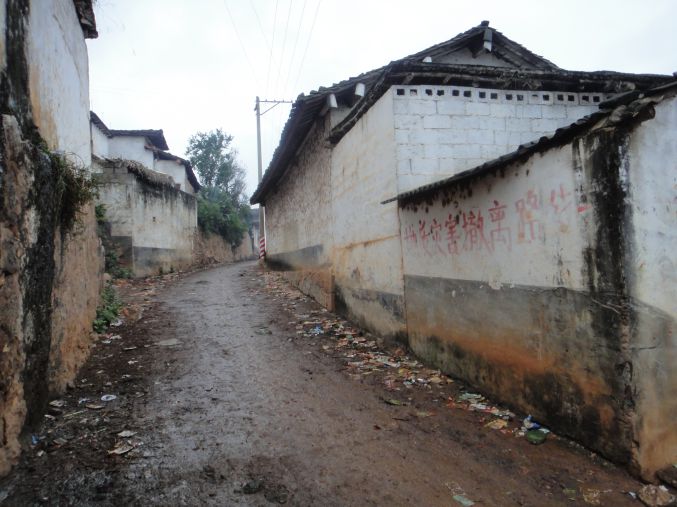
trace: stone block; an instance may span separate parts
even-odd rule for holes
[[[418,158],[412,160],[412,164],[411,171],[412,174],[434,174],[438,173],[439,163],[439,158]]]
[[[543,111],[542,117],[545,119],[558,119],[567,117],[567,111],[565,106],[561,105],[551,105],[542,107],[542,113]]]
[[[543,106],[539,105],[524,105],[520,107],[521,111],[521,115],[518,110],[518,115],[524,118],[543,118],[543,111],[542,113]]]
[[[490,130],[469,130],[467,133],[467,139],[469,144],[474,144],[483,145],[494,144],[494,132]]]
[[[421,116],[413,115],[401,115],[397,114],[394,118],[395,129],[417,129],[422,127],[422,120]]]
[[[491,116],[498,118],[516,118],[516,106],[509,104],[504,104],[492,103],[490,106]]]
[[[451,98],[446,100],[441,100],[437,102],[437,113],[445,115],[464,115],[466,112],[465,107],[466,103],[455,98]]]
[[[424,156],[424,150],[423,145],[417,144],[409,144],[405,145],[397,145],[397,160],[412,159]]]
[[[423,117],[423,127],[427,129],[440,129],[451,128],[452,124],[452,117],[443,115],[436,115],[432,116],[427,116]]]
[[[446,129],[438,131],[438,142],[446,144],[462,144],[467,142],[467,131],[459,129]]]
[[[436,101],[432,100],[420,99],[417,100],[413,99],[408,101],[408,114],[427,115],[433,115],[437,113]]]
[[[470,116],[487,116],[491,114],[491,104],[486,103],[470,102],[465,103],[466,109],[466,114]]]

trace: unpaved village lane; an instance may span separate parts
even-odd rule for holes
[[[405,407],[387,405],[383,400],[388,394],[381,384],[356,380],[343,372],[343,363],[316,343],[296,339],[297,318],[282,307],[289,303],[265,290],[266,277],[255,263],[218,267],[187,276],[160,295],[166,335],[156,337],[170,346],[157,348],[151,392],[135,426],[143,425],[145,459],[131,461],[126,489],[142,505],[269,505],[276,502],[291,505],[402,505],[439,506],[461,505],[451,498],[459,493],[481,505],[585,505],[583,493],[594,503],[605,505],[634,505],[625,491],[639,487],[622,471],[567,445],[563,439],[535,447],[520,439],[485,428],[472,413],[445,408],[441,399],[413,400],[422,409],[431,409],[436,416],[419,420]],[[320,308],[313,303],[300,301],[298,312]]]

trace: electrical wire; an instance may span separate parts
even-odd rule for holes
[[[273,27],[272,40],[270,48],[268,66],[266,80],[266,95],[268,94],[269,88],[269,83],[271,66],[273,59],[273,50],[275,42],[276,24],[279,0],[276,0],[275,7],[273,23]]]
[[[293,48],[292,55],[290,60],[289,71],[286,78],[283,89],[283,92],[286,96],[290,77],[292,76],[294,58],[295,56],[297,47],[300,36],[305,10],[307,4],[307,0],[304,0],[299,21],[299,23]]]
[[[307,53],[312,37],[314,29],[317,19],[322,0],[319,0],[316,8],[308,39],[306,45],[301,62],[296,80],[293,89],[296,89],[299,81]]]
[[[270,43],[269,43],[264,30],[257,10],[254,4],[253,0],[250,0],[250,6],[251,6],[254,13],[261,33],[266,46],[270,51],[271,47]]]
[[[245,46],[239,33],[236,26],[234,19],[230,10],[227,3],[227,0],[223,0],[224,6],[229,16],[233,29],[240,44],[243,53],[252,73],[254,80],[255,85],[258,81],[254,67],[247,53]]]
[[[284,61],[284,56],[287,37],[288,33],[289,23],[291,15],[293,3],[293,0],[290,0],[288,13],[285,30],[285,34],[283,39],[282,50],[280,58],[280,64],[278,70],[278,74],[276,80],[275,90],[278,91],[279,87],[280,77],[282,68]]]

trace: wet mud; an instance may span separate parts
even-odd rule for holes
[[[508,506],[579,505],[639,505],[627,492],[637,492],[642,485],[618,468],[565,439],[550,434],[543,445],[532,445],[517,433],[521,415],[500,431],[486,426],[492,416],[452,401],[468,389],[457,381],[406,383],[397,378],[401,369],[387,364],[367,369],[363,354],[320,326],[308,331],[307,322],[337,322],[337,318],[285,284],[278,273],[262,271],[256,263],[239,263],[183,275],[158,278],[121,287],[129,306],[124,323],[100,339],[75,384],[34,435],[26,435],[24,457],[14,472],[0,483],[1,505],[265,505],[334,506],[403,505],[438,506],[461,505],[460,498],[482,505]],[[377,357],[391,354],[396,362],[403,351],[376,352],[377,345],[368,347]],[[116,400],[101,402],[103,394],[115,394]],[[364,344],[380,341],[364,333]]]

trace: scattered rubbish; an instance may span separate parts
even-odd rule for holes
[[[539,430],[528,430],[526,433],[526,438],[528,442],[535,445],[539,445],[545,442],[547,435],[543,432]]]
[[[120,340],[122,338],[121,335],[112,335],[107,339],[112,340]]]
[[[571,500],[575,500],[576,496],[577,490],[573,488],[563,488],[563,493],[567,498]]]
[[[677,463],[672,465],[664,468],[658,471],[657,475],[661,481],[677,489]]]
[[[134,449],[134,446],[130,444],[125,443],[125,444],[120,445],[109,451],[108,450],[108,454],[115,455],[120,455],[125,454]]]
[[[478,401],[484,399],[483,395],[478,394],[468,393],[462,393],[458,398],[459,401]]]
[[[523,427],[529,430],[533,429],[534,430],[541,428],[541,425],[533,420],[531,415],[529,415],[524,419],[523,423]]]
[[[52,440],[52,443],[60,447],[68,443],[68,440],[64,438],[60,437],[59,437]]]
[[[639,500],[648,507],[664,507],[674,505],[676,501],[675,496],[671,494],[665,486],[658,486],[650,484],[643,486],[638,493]]]
[[[83,397],[78,400],[78,405],[89,402],[90,400],[89,398]]]
[[[310,335],[311,334],[315,336],[319,336],[323,332],[321,327],[318,326],[316,327],[310,331]]]
[[[464,495],[458,494],[452,496],[452,498],[457,502],[465,507],[469,507],[475,505],[475,503]]]
[[[101,397],[101,401],[105,402],[109,402],[114,400],[117,399],[117,396],[112,394],[106,394],[102,396]]]
[[[122,438],[129,438],[137,434],[136,433],[135,431],[125,430],[118,433],[116,435]]]
[[[171,339],[163,340],[155,343],[157,346],[168,347],[179,345],[181,343],[178,339],[174,338]]]
[[[60,408],[64,406],[65,405],[65,401],[63,400],[54,400],[49,402],[49,405],[52,407]]]
[[[419,418],[426,418],[436,415],[432,412],[426,411],[418,411],[414,414]]]
[[[503,429],[508,426],[508,421],[507,421],[503,419],[496,419],[486,424],[485,427],[497,430]]]
[[[31,435],[31,442],[33,446],[37,445],[40,441],[41,439],[36,435]]]
[[[383,401],[387,404],[395,406],[405,406],[408,404],[406,403],[396,399],[383,399]]]
[[[601,503],[600,497],[601,491],[594,489],[583,489],[581,491],[583,498],[585,502],[591,505],[600,505]]]
[[[257,493],[262,490],[263,485],[263,481],[254,479],[256,480],[251,480],[244,484],[242,488],[243,493],[248,495]]]
[[[135,346],[131,346],[129,347],[124,347],[123,350],[126,351],[136,350],[138,348]]]
[[[126,362],[130,365],[131,365],[135,364],[139,362],[138,360],[130,360]]]
[[[93,410],[100,410],[104,408],[104,405],[98,404],[88,403],[84,406],[87,408]]]
[[[629,496],[635,500],[637,499],[637,493],[630,491],[628,492],[627,492]]]
[[[123,323],[122,319],[116,318],[112,323],[111,321],[110,326],[115,327],[120,327]]]

